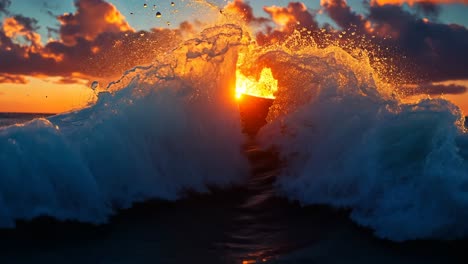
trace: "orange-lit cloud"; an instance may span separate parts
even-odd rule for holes
[[[17,75],[13,75],[2,73],[0,73],[0,83],[9,83],[20,84],[24,84],[28,83],[25,77]]]
[[[31,46],[36,48],[41,45],[41,38],[39,34],[33,31],[37,28],[37,20],[21,16],[20,14],[15,16],[6,18],[3,23],[3,32],[8,38],[15,39],[19,37],[23,37]]]
[[[264,7],[265,12],[267,12],[272,18],[275,23],[281,26],[285,26],[292,22],[294,22],[296,19],[294,15],[291,13],[287,11],[289,11],[287,8],[274,6],[269,6],[271,7]]]
[[[258,28],[266,28],[266,31],[257,32],[257,42],[261,45],[278,42],[283,40],[293,33],[294,31],[299,29],[314,30],[318,28],[318,24],[315,20],[314,15],[310,13],[306,5],[301,2],[290,2],[286,7],[274,6],[264,6],[263,10],[268,14],[269,18],[259,17],[255,16],[252,8],[249,3],[242,0],[235,0],[228,3],[223,10],[227,13],[239,16],[246,22]]]
[[[137,65],[148,64],[158,55],[170,49],[182,39],[182,32],[194,32],[194,23],[183,22],[177,30],[161,29],[135,32],[115,6],[103,0],[75,0],[76,12],[59,16],[60,27],[55,29],[60,39],[51,39],[42,45],[36,31],[35,20],[19,16],[12,16],[5,18],[0,30],[0,82],[22,83],[22,76],[56,76],[62,78],[59,82],[71,83],[80,78],[109,80],[120,76],[124,71]],[[344,0],[321,0],[322,12],[330,17],[339,28],[333,29],[329,24],[326,29],[332,39],[337,33],[352,27],[357,30],[355,36],[361,35],[383,47],[395,47],[421,68],[418,70],[427,77],[426,82],[468,78],[466,70],[468,66],[468,30],[462,26],[440,24],[429,15],[427,21],[399,5],[369,5],[366,14],[359,14],[353,11]],[[247,23],[265,22],[256,36],[258,44],[265,45],[284,40],[298,30],[305,29],[310,32],[315,41],[320,44],[320,29],[313,13],[302,2],[292,2],[284,7],[275,6],[263,7],[270,19],[255,17],[249,4],[241,0],[235,0],[227,5],[224,10],[241,15]],[[427,12],[433,7],[425,5]]]
[[[54,83],[59,84],[87,84],[87,82],[82,79],[71,76],[66,76],[68,77],[63,77],[55,81],[54,82]]]
[[[304,3],[292,2],[285,7],[271,6],[263,8],[277,27],[268,27],[256,33],[257,43],[264,45],[283,41],[298,30],[300,34],[307,32],[306,36],[311,36],[319,46],[325,46],[336,41],[344,44],[349,43],[351,48],[355,45],[362,45],[368,48],[372,63],[376,62],[380,64],[384,63],[378,58],[385,58],[391,65],[381,65],[382,74],[386,75],[385,70],[389,71],[389,78],[397,77],[401,81],[407,81],[415,83],[426,83],[457,79],[468,79],[468,49],[468,29],[463,26],[441,24],[436,18],[440,10],[434,1],[426,1],[412,2],[419,12],[412,12],[407,10],[400,5],[367,5],[368,11],[362,14],[354,12],[345,0],[321,0],[322,7],[321,12],[328,15],[339,27],[334,29],[330,24],[319,29],[314,14],[309,11]],[[454,93],[463,92],[460,86],[432,86],[425,92],[433,94],[437,89],[446,93]],[[244,11],[250,9],[244,7],[249,4],[242,1],[236,1],[238,5],[242,5]],[[353,34],[342,35],[341,32],[351,30]],[[420,88],[419,93],[424,91]]]
[[[0,83],[17,83],[21,81],[21,77],[13,78],[15,76],[61,76],[64,82],[69,83],[80,78],[108,80],[118,77],[126,70],[135,66],[151,63],[156,56],[171,48],[180,41],[182,32],[193,30],[193,26],[187,22],[183,23],[180,29],[175,30],[165,29],[155,29],[137,32],[127,23],[123,15],[111,4],[103,0],[77,0],[75,4],[77,9],[75,13],[59,16],[60,26],[56,31],[60,37],[58,40],[50,39],[45,45],[41,43],[36,24],[36,20],[18,15],[10,17],[6,17],[0,27],[0,74],[5,75],[0,79]],[[76,78],[76,72],[81,76]]]
[[[15,18],[11,17],[4,20],[3,26],[3,30],[4,30],[6,36],[11,38],[13,37],[20,32],[21,32],[23,27],[17,22]]]
[[[242,0],[234,0],[233,2],[229,2],[224,8],[224,12],[234,14],[238,14],[245,22],[250,23],[262,23],[268,21],[267,19],[256,17],[254,15],[252,7],[247,3]]]
[[[58,17],[61,24],[60,33],[61,39],[67,44],[75,44],[78,38],[83,38],[87,40],[93,40],[99,35],[105,32],[115,33],[129,31],[134,31],[134,29],[128,24],[123,15],[119,12],[115,6],[103,0],[80,0],[75,2],[77,10],[75,13],[64,14]]]
[[[303,23],[304,25],[308,25],[314,23],[314,19],[308,11],[306,6],[304,3],[296,2],[290,2],[287,7],[283,7],[273,6],[263,8],[265,12],[269,14],[274,22],[279,25],[284,27],[296,25]]]
[[[309,12],[307,7],[304,3],[298,2],[290,2],[287,7],[269,6],[263,8],[265,12],[269,15],[271,19],[278,27],[274,28],[269,28],[268,32],[259,32],[257,35],[257,41],[261,44],[273,43],[285,39],[297,29],[305,29],[311,31],[318,29],[318,24],[315,19],[314,15]]]

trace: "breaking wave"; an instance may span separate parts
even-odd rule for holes
[[[275,101],[270,111],[268,124],[260,132],[260,139],[265,147],[275,147],[287,165],[283,169],[276,184],[282,194],[305,205],[322,204],[349,209],[353,220],[359,224],[373,229],[377,236],[397,241],[426,238],[458,238],[468,235],[468,135],[463,125],[464,119],[458,107],[443,99],[425,99],[412,103],[403,103],[388,85],[381,82],[365,57],[354,56],[337,47],[319,49],[311,45],[291,51],[283,47],[265,52],[255,59],[271,68],[279,83]]]
[[[247,175],[248,165],[240,150],[243,143],[234,88],[237,69],[252,77],[269,68],[278,85],[275,101],[269,112],[267,125],[260,131],[258,138],[263,146],[276,148],[285,163],[275,185],[280,193],[305,205],[322,204],[349,209],[352,220],[374,230],[377,236],[397,241],[426,238],[457,238],[468,236],[468,135],[463,125],[464,119],[460,109],[445,99],[426,99],[406,104],[395,94],[392,86],[381,81],[364,51],[347,52],[336,46],[318,48],[311,39],[298,41],[294,37],[283,45],[260,48],[254,46],[240,27],[233,25],[224,25],[206,29],[196,38],[185,42],[168,54],[161,55],[153,65],[134,68],[99,94],[98,101],[88,108],[48,118],[37,119],[28,123],[0,128],[0,227],[12,227],[17,219],[30,219],[42,215],[95,223],[105,222],[115,209],[128,207],[135,202],[153,198],[175,200],[187,189],[203,192],[210,186],[222,187],[241,182]]]
[[[13,227],[17,219],[29,219],[46,214],[61,220],[75,220],[96,223],[105,222],[115,209],[129,207],[134,202],[154,198],[172,200],[178,199],[186,189],[205,192],[209,186],[222,187],[241,182],[247,175],[248,165],[241,152],[242,138],[237,107],[232,98],[238,47],[244,37],[241,29],[232,25],[209,28],[202,32],[199,38],[189,40],[169,54],[163,55],[151,66],[134,68],[100,94],[95,104],[85,109],[48,118],[37,119],[25,124],[0,128],[0,227]]]

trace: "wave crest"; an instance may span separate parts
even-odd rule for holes
[[[268,62],[279,82],[277,97],[269,116],[269,124],[260,131],[260,138],[265,147],[275,146],[287,164],[283,169],[277,184],[280,191],[288,197],[304,204],[326,204],[351,210],[351,218],[359,224],[372,228],[378,236],[396,241],[423,238],[456,238],[468,235],[468,160],[468,137],[463,126],[464,119],[459,108],[444,99],[425,99],[416,103],[406,104],[399,100],[398,96],[389,92],[391,87],[381,82],[370,65],[336,47],[321,49],[311,47],[303,52],[288,53],[282,50],[266,52],[260,59]]]
[[[188,41],[170,53],[163,55],[151,66],[138,67],[129,71],[119,80],[109,85],[108,91],[100,92],[97,103],[85,109],[44,119],[38,119],[25,124],[0,128],[0,227],[12,227],[16,219],[29,219],[42,215],[48,215],[63,220],[69,219],[97,223],[105,222],[114,209],[128,207],[134,202],[154,198],[176,200],[186,188],[205,193],[208,186],[225,186],[242,181],[247,174],[248,164],[241,152],[242,137],[237,107],[232,99],[238,45],[242,44],[243,32],[239,27],[232,25],[212,27],[201,33],[199,38]]]

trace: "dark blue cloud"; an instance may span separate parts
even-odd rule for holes
[[[411,71],[411,75],[419,77],[413,81],[439,81],[455,79],[468,79],[468,33],[468,29],[463,26],[453,24],[449,25],[426,20],[416,14],[409,12],[399,5],[368,5],[368,14],[362,15],[353,12],[344,0],[331,0],[324,6],[328,15],[342,28],[356,27],[360,34],[368,35],[370,39],[374,39],[375,44],[384,47],[389,47],[392,51],[397,50],[398,54],[384,54],[388,56],[408,57],[405,61],[415,66],[410,69],[403,64],[398,67]],[[418,5],[429,13],[436,14],[436,8],[429,3]]]
[[[0,16],[3,12],[3,14],[9,14],[8,8],[11,4],[11,0],[0,0]]]

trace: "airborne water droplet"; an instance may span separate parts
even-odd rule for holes
[[[157,18],[159,18],[163,15],[159,12],[157,12],[156,15]]]
[[[173,2],[171,2],[171,6],[175,6],[175,3]]]
[[[99,82],[97,81],[93,81],[91,85],[91,89],[94,90],[96,90],[99,86]]]
[[[145,8],[147,8],[147,4],[146,3],[142,6]]]

